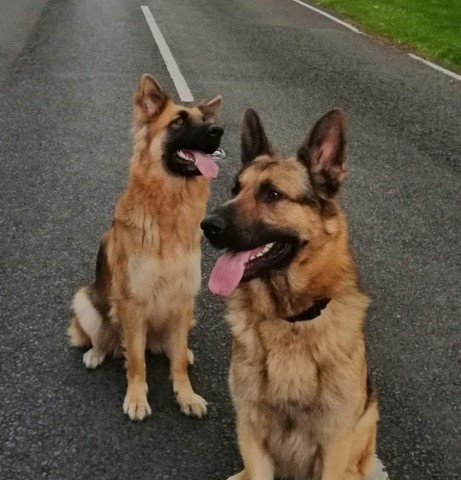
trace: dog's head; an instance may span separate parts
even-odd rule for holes
[[[161,159],[161,166],[170,174],[183,177],[193,177],[201,175],[212,178],[217,177],[218,167],[210,155],[219,148],[224,129],[216,123],[222,100],[220,95],[209,101],[203,101],[194,106],[178,105],[171,100],[152,75],[144,74],[140,80],[139,86],[134,98],[134,128],[135,142],[138,146],[138,150],[143,151],[147,146],[148,160],[153,164],[158,164]]]
[[[201,224],[204,233],[213,246],[227,251],[218,261],[211,275],[209,286],[213,292],[225,296],[230,295],[241,282],[249,282],[255,279],[299,289],[297,283],[303,282],[306,274],[319,282],[331,263],[347,249],[347,228],[336,196],[346,175],[346,121],[344,113],[338,109],[331,110],[319,120],[300,147],[295,157],[283,158],[276,154],[270,145],[259,117],[253,110],[248,109],[244,117],[241,136],[241,153],[242,167],[237,177],[233,191],[233,199],[213,211]]]

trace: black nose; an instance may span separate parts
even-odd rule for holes
[[[201,227],[204,233],[208,237],[214,237],[218,236],[223,233],[226,226],[225,220],[222,216],[214,214],[207,217],[201,222]]]
[[[208,135],[212,137],[220,137],[223,135],[224,131],[222,127],[218,125],[210,125],[208,128]]]

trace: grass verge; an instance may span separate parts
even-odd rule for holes
[[[362,25],[364,31],[385,37],[399,44],[411,47],[428,57],[439,61],[461,72],[461,0],[317,0],[317,4],[330,8],[337,11]]]

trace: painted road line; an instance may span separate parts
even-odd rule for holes
[[[314,11],[326,17],[335,22],[340,24],[356,33],[361,34],[362,32],[358,29],[352,25],[348,23],[343,21],[336,17],[332,15],[327,13],[324,11],[305,3],[299,0],[292,0],[296,3],[304,7]]]
[[[141,6],[141,10],[143,11],[146,20],[161,54],[175,86],[181,101],[186,102],[190,102],[194,100],[186,81],[181,72],[163,35],[148,6]]]
[[[418,56],[410,53],[408,55],[412,58],[421,62],[431,67],[436,70],[441,72],[457,80],[461,81],[461,75],[459,75],[453,72],[433,63]]]

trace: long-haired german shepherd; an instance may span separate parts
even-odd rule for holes
[[[163,352],[169,357],[174,391],[181,409],[184,413],[202,417],[206,412],[206,401],[193,391],[188,374],[188,364],[193,363],[193,354],[188,348],[188,332],[194,324],[194,302],[200,286],[201,239],[200,222],[204,216],[209,193],[209,180],[217,175],[217,167],[210,154],[218,149],[224,129],[215,122],[222,100],[220,96],[192,107],[175,104],[152,76],[145,74],[141,79],[134,101],[134,120],[133,124],[134,150],[127,187],[116,205],[112,226],[105,233],[98,251],[95,282],[88,287],[80,289],[74,297],[72,305],[74,315],[69,330],[71,346],[92,347],[84,354],[84,364],[89,368],[96,368],[108,354],[125,353],[128,385],[123,408],[132,420],[141,420],[152,412],[147,400],[145,353],[146,348],[155,353]]]
[[[364,323],[369,300],[359,287],[356,267],[349,247],[347,223],[338,201],[338,192],[346,174],[346,121],[342,110],[331,110],[319,120],[294,157],[282,159],[270,146],[258,115],[251,109],[245,113],[242,129],[242,167],[233,190],[234,198],[216,210],[200,224],[212,245],[228,251],[217,261],[208,284],[214,293],[227,297],[228,318],[233,334],[230,386],[237,417],[237,429],[244,470],[231,478],[235,480],[268,480],[277,477],[299,480],[356,480],[364,478],[373,466],[378,416],[377,400],[368,375],[364,334]]]

